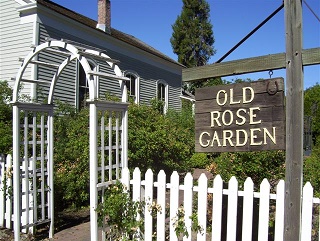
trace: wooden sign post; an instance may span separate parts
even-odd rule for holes
[[[285,185],[285,202],[284,225],[284,241],[291,241],[300,240],[301,226],[301,209],[303,161],[303,116],[304,112],[303,103],[303,94],[304,90],[303,85],[302,43],[302,4],[301,0],[284,0],[285,8],[286,38],[286,125],[286,162]]]
[[[301,199],[303,179],[302,180],[303,160],[303,115],[304,111],[303,104],[303,92],[304,88],[303,83],[303,66],[320,64],[320,48],[302,50],[302,0],[284,0],[285,11],[286,39],[286,53],[276,54],[212,64],[200,67],[189,68],[182,70],[182,80],[187,82],[216,77],[230,76],[238,74],[250,73],[264,71],[286,68],[286,172],[285,181],[286,185],[285,190],[284,237],[284,241],[297,241],[301,239],[300,235],[301,227]]]

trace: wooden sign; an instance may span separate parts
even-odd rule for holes
[[[195,97],[196,101],[195,108],[195,146],[196,152],[225,152],[248,151],[275,150],[285,149],[285,122],[284,99],[284,83],[283,78],[274,78],[265,80],[253,82],[246,82],[234,84],[201,88],[196,90]]]

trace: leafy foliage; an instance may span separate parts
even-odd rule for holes
[[[68,207],[77,207],[77,208],[88,205],[89,201],[89,135],[88,120],[89,112],[88,108],[85,108],[77,113],[73,111],[71,115],[55,116],[54,131],[55,142],[54,149],[55,171],[55,195],[58,203],[57,207],[62,209]]]
[[[173,32],[170,40],[174,53],[178,55],[178,62],[188,67],[194,67],[206,65],[209,61],[210,57],[214,55],[216,51],[213,46],[215,41],[213,35],[212,25],[210,22],[210,7],[206,0],[183,0],[183,7],[181,13],[177,18],[175,22],[172,26]],[[204,86],[204,84],[214,80],[201,80],[194,83],[189,84],[187,88],[193,95],[195,88]]]
[[[206,64],[211,56],[216,52],[213,47],[214,41],[213,34],[212,25],[209,20],[210,14],[209,15],[210,10],[209,5],[205,0],[183,0],[183,6],[181,14],[177,18],[176,22],[172,26],[173,32],[172,36],[170,40],[173,48],[174,53],[178,54],[178,61],[185,66],[190,67],[202,66]]]
[[[317,142],[313,149],[310,157],[306,157],[304,161],[304,167],[303,172],[304,182],[310,182],[314,188],[314,192],[317,197],[320,197],[320,171],[319,173],[320,165],[320,161],[319,163],[320,155],[320,143],[319,136]]]
[[[227,153],[223,153],[216,158],[214,158],[212,163],[208,168],[209,171],[215,175],[220,174],[225,181],[227,181],[233,176],[237,177],[237,178],[240,183],[244,183],[244,182],[247,177],[251,177],[254,183],[257,184],[261,183],[264,178],[267,178],[271,184],[276,184],[274,182],[284,177],[285,169],[285,153],[282,151],[262,151],[260,152],[243,152]]]
[[[99,225],[102,226],[105,220],[110,228],[106,233],[106,238],[109,240],[117,240],[121,241],[130,240],[138,240],[142,237],[143,219],[137,220],[137,214],[144,215],[144,202],[139,202],[133,201],[130,196],[126,187],[118,181],[114,185],[110,185],[105,192],[104,198],[105,200],[104,202],[99,204],[98,208],[96,210],[99,216]]]
[[[132,104],[129,108],[129,163],[129,167],[139,167],[142,172],[146,172],[149,167],[155,172],[159,172],[162,168],[167,174],[175,170],[179,172],[185,172],[191,169],[190,168],[188,161],[194,152],[193,127],[189,125],[193,122],[183,118],[186,113],[181,114],[177,112],[171,111],[166,115],[160,114],[158,110],[156,110],[149,106]]]
[[[12,97],[12,89],[9,85],[7,81],[0,81],[0,138],[0,153],[3,153],[7,154],[11,152],[12,148],[12,108],[10,104],[8,103],[11,101]]]
[[[128,130],[129,160],[129,167],[139,167],[141,171],[145,171],[149,168],[156,172],[162,169],[169,173],[174,170],[185,172],[191,169],[189,160],[194,151],[193,117],[190,110],[179,112],[170,110],[167,115],[161,114],[157,108],[155,109],[149,106],[131,104],[129,107],[129,126]],[[72,107],[59,103],[60,112],[65,114],[55,116],[54,129],[55,144],[54,147],[56,196],[59,208],[74,207],[78,208],[89,204],[89,119],[89,108],[83,108],[77,113]]]
[[[315,143],[317,139],[316,139],[320,134],[320,86],[318,83],[312,87],[305,90],[304,97],[304,115],[307,116],[311,116],[312,118],[312,125],[313,139],[314,143]]]

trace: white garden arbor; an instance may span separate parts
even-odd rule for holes
[[[90,192],[90,201],[91,241],[98,241],[97,206],[103,196],[104,188],[112,181],[120,178],[121,168],[127,167],[127,89],[125,83],[129,79],[124,77],[116,61],[112,59],[101,50],[65,40],[50,40],[38,46],[33,46],[29,54],[25,57],[16,77],[13,98],[13,166],[14,228],[15,240],[20,241],[20,231],[30,229],[37,225],[45,223],[50,224],[49,237],[53,237],[54,227],[54,190],[53,169],[54,165],[53,154],[53,133],[54,91],[60,75],[69,64],[77,59],[84,69],[89,88],[89,97],[87,101],[90,109],[89,126],[90,134],[89,138],[90,148]],[[46,103],[25,103],[19,102],[19,86],[23,83],[38,83],[48,85],[49,89]],[[99,100],[98,85],[100,76],[108,80],[119,81],[119,92],[122,96],[122,102],[111,102]],[[51,80],[38,80],[25,78],[29,65],[45,66],[53,69]],[[103,61],[113,70],[114,74],[95,71],[90,67],[88,59]],[[64,60],[59,63],[42,62],[37,60],[40,53],[52,53]],[[21,167],[22,160],[24,160],[25,166]]]

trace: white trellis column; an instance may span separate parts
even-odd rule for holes
[[[20,213],[21,209],[20,206],[21,202],[20,195],[20,188],[16,185],[20,183],[20,142],[19,144],[20,138],[20,113],[19,109],[17,105],[13,105],[13,159],[13,181],[15,186],[13,190],[14,200],[14,240],[19,241],[20,239]]]
[[[97,119],[97,107],[94,101],[93,103],[89,103],[90,109],[90,122],[89,120],[90,125],[89,129],[90,133],[90,185],[90,225],[91,237],[91,241],[98,241],[98,216],[96,211],[98,203],[98,192],[97,188],[98,174],[97,165],[98,167],[97,152],[97,130],[98,126]]]

